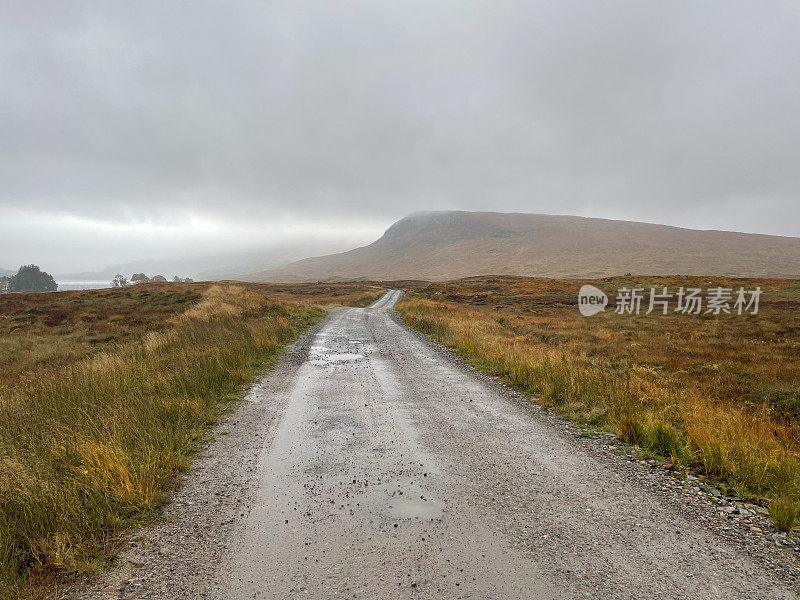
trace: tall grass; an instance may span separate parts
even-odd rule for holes
[[[536,397],[539,402],[555,409],[568,418],[590,426],[615,432],[626,442],[638,445],[651,453],[670,459],[674,465],[685,465],[713,479],[730,492],[742,498],[771,505],[774,520],[780,528],[791,529],[800,508],[800,464],[798,454],[796,426],[780,424],[773,420],[768,406],[743,406],[706,397],[665,373],[622,360],[592,354],[573,345],[553,345],[537,336],[522,335],[503,318],[488,312],[430,300],[409,298],[398,306],[405,322],[453,350],[478,369],[499,376],[510,385]]]
[[[14,386],[0,391],[0,553],[0,597],[19,596],[25,582],[92,569],[122,527],[145,518],[163,500],[175,473],[185,468],[221,406],[236,395],[255,370],[275,357],[282,346],[323,315],[321,309],[291,307],[238,287],[211,286],[201,302],[173,320],[172,326],[112,351],[97,355],[65,368],[44,370]]]

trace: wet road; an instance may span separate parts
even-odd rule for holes
[[[561,599],[566,598],[790,598],[795,597],[734,549],[724,546],[700,525],[688,521],[650,492],[635,487],[531,408],[501,392],[495,384],[457,364],[436,346],[399,324],[390,314],[401,293],[391,291],[370,308],[336,311],[308,341],[303,355],[284,384],[265,388],[254,401],[274,404],[281,412],[269,430],[252,480],[249,507],[234,526],[231,543],[216,570],[216,598],[369,598]]]

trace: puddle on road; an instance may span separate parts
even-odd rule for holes
[[[310,346],[308,362],[313,365],[322,366],[330,366],[339,363],[343,363],[350,362],[365,358],[363,347],[360,342],[349,341],[346,345],[340,344],[341,350],[337,350],[336,348],[319,344]]]
[[[365,358],[365,355],[361,353],[342,352],[340,353],[332,353],[315,356],[308,361],[311,365],[326,366],[333,364],[353,361]]]
[[[440,517],[445,505],[441,502],[433,499],[395,498],[389,506],[390,514],[396,518],[416,518],[426,520]]]
[[[415,482],[394,482],[372,486],[363,495],[363,503],[395,519],[414,519],[429,520],[441,517],[445,506],[443,501],[430,497],[430,491]]]

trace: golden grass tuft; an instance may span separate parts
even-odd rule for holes
[[[791,531],[800,515],[800,509],[795,499],[791,496],[787,494],[779,494],[771,499],[769,505],[770,516],[779,530],[786,532]]]
[[[788,441],[788,435],[780,433],[786,428],[771,421],[765,413],[753,410],[743,411],[728,406],[703,403],[694,403],[684,416],[694,464],[704,473],[727,483],[738,496],[762,499],[773,493],[778,493],[796,498],[800,481],[800,464],[796,453]]]

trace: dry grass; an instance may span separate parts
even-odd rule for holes
[[[365,307],[377,300],[386,290],[379,283],[357,281],[359,282],[325,283],[307,283],[283,284],[237,282],[237,285],[257,292],[266,294],[271,298],[303,304],[319,306],[346,306]]]
[[[277,356],[283,345],[325,313],[320,307],[271,299],[265,292],[231,286],[161,284],[112,291],[0,296],[0,338],[3,378],[0,390],[0,529],[0,597],[26,596],[50,580],[96,569],[114,549],[118,533],[130,525],[149,519],[169,489],[175,473],[187,467],[205,432],[227,401],[237,397],[242,385]]]
[[[782,529],[792,526],[800,494],[800,283],[786,280],[736,280],[724,278],[627,278],[596,281],[510,278],[478,278],[432,285],[409,294],[399,307],[407,323],[453,349],[482,371],[497,375],[515,387],[536,396],[541,403],[586,426],[616,432],[624,440],[713,479],[730,493],[772,507],[773,518]],[[758,316],[616,315],[611,310],[586,319],[577,312],[577,290],[586,282],[612,293],[621,287],[712,287],[718,285],[751,289],[758,285],[765,291]]]
[[[43,294],[0,294],[0,385],[12,385],[20,379],[42,367],[51,368],[70,364],[138,336],[147,331],[159,331],[168,327],[171,319],[199,301],[206,285],[152,284],[122,289],[77,291]]]

